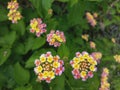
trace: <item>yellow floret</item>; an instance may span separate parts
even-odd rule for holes
[[[73,60],[75,64],[79,63],[80,62],[79,58],[75,57],[74,56]]]
[[[50,64],[53,60],[53,56],[49,56],[48,58],[47,56],[47,60]]]
[[[89,55],[88,54],[84,54],[83,57],[84,59],[88,59],[89,57]]]
[[[51,70],[48,74],[48,75],[51,79],[55,78],[55,73],[52,71]]]
[[[84,59],[82,55],[80,58],[79,56],[79,61],[82,62],[80,61],[84,61]]]
[[[95,71],[95,66],[93,65],[91,65],[89,69],[92,71]]]
[[[40,59],[40,60],[42,63],[46,61],[46,57],[45,56],[41,56]]]
[[[75,69],[79,69],[79,64],[73,64],[73,68]]]
[[[53,61],[53,66],[54,68],[58,68],[60,65],[60,63],[55,61],[54,63]]]
[[[43,73],[43,77],[46,78],[48,77],[49,73],[48,71],[44,71]]]
[[[42,71],[42,67],[41,66],[37,66],[39,67],[36,67],[36,73],[40,73]]]
[[[59,37],[61,36],[58,36],[56,37],[57,41],[62,42],[64,41]]]
[[[51,43],[54,43],[55,41],[55,39],[53,37],[51,40]]]
[[[80,74],[83,79],[86,75],[86,72],[84,71],[83,70]]]
[[[94,62],[93,61],[93,57],[92,59],[91,57],[86,60],[90,63]]]
[[[91,63],[93,65],[97,65],[97,63],[94,59]]]
[[[109,74],[109,70],[106,68],[104,68],[104,73],[105,71],[108,75]]]

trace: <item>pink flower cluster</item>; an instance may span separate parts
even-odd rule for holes
[[[97,13],[96,12],[93,16],[90,12],[86,12],[86,17],[88,21],[88,24],[89,22],[91,26],[95,27],[97,23],[98,22],[94,19],[97,17]]]
[[[79,52],[77,52],[76,55],[76,57],[72,58],[74,59],[70,61],[70,63],[72,67],[73,68],[72,73],[75,79],[80,79],[81,77],[84,82],[88,77],[92,78],[93,76],[93,72],[97,70],[97,66],[96,68],[97,63],[91,55],[90,55],[86,52],[82,52],[82,54]]]
[[[9,10],[8,16],[7,14],[9,20],[13,22],[11,23],[17,23],[19,19],[20,20],[22,17],[22,16],[20,12],[19,10],[18,12],[19,4],[17,1],[18,0],[11,0],[11,2],[8,2],[7,10],[8,8]]]
[[[34,70],[37,76],[37,80],[40,81],[47,81],[45,82],[50,83],[53,78],[54,80],[55,76],[60,76],[64,71],[64,65],[63,67],[64,63],[61,59],[60,61],[60,57],[58,55],[54,56],[50,53],[52,52],[47,52],[46,54],[42,54],[39,59],[36,59],[35,62],[35,66]]]
[[[65,43],[66,41],[65,37],[63,32],[60,32],[58,29],[57,31],[51,30],[51,31],[47,36],[47,42],[49,42],[49,45],[54,45],[54,47],[57,47],[61,45],[61,43]]]
[[[13,11],[18,9],[19,7],[19,3],[18,5],[17,0],[11,0],[11,2],[8,2],[8,4],[7,8]]]
[[[91,54],[95,61],[96,59],[97,63],[100,63],[100,61],[102,57],[102,53],[100,52],[94,52]]]
[[[38,37],[42,36],[40,35],[46,32],[46,24],[44,22],[43,24],[41,18],[34,18],[34,19],[30,21],[30,28],[31,26],[30,31],[31,32],[33,33],[36,32],[36,36]]]
[[[101,88],[100,86],[99,90],[110,90],[110,84],[108,82],[109,70],[106,68],[104,68],[102,73],[101,76]]]

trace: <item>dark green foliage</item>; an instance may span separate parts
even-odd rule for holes
[[[120,68],[119,64],[114,61],[113,55],[120,54],[120,34],[119,36],[120,28],[120,0],[18,0],[22,16],[23,16],[21,20],[16,24],[12,24],[10,20],[9,22],[7,16],[8,12],[7,7],[7,3],[11,0],[0,0],[0,90],[98,90],[100,86],[100,77],[103,67],[106,67],[110,69],[109,81],[111,84],[111,90],[120,90]],[[34,63],[35,59],[39,58],[40,55],[47,52],[47,51],[51,51],[53,55],[59,55],[65,63],[65,72],[60,77],[58,76],[49,84],[42,82],[36,82],[36,76],[34,72]],[[101,62],[98,66],[98,70],[94,73],[94,77],[84,82],[80,79],[81,80],[75,80],[72,75],[71,71],[72,69],[69,62],[75,55],[76,51],[86,51],[90,53],[97,51],[102,53],[103,55]],[[62,43],[60,47],[55,48],[48,45],[48,42],[46,42],[46,36],[52,29],[57,30],[63,31],[66,37],[66,43]],[[42,18],[43,22],[47,24],[47,34],[45,34],[40,37],[36,37],[35,34],[30,33],[29,28],[30,20],[34,18]],[[97,21],[97,25],[94,27],[90,26],[85,16],[86,12],[90,12],[93,14],[94,12],[98,13]],[[91,49],[89,45],[89,41],[94,41],[96,44],[96,49]],[[81,36],[83,34],[89,34],[89,40],[88,42],[82,39]],[[111,40],[111,38],[116,38],[116,45]],[[51,13],[48,11],[53,10]]]

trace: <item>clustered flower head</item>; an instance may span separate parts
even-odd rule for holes
[[[83,53],[77,52],[76,55],[76,57],[72,58],[74,59],[70,61],[70,63],[72,67],[73,68],[72,73],[75,79],[80,79],[81,77],[84,82],[88,77],[92,78],[93,76],[93,72],[97,70],[96,66],[97,64],[97,63],[91,55],[90,55],[86,52],[81,52]]]
[[[52,79],[54,79],[56,75],[59,76],[63,73],[64,69],[64,65],[63,67],[64,63],[61,59],[60,61],[60,57],[58,55],[54,56],[52,56],[51,52],[47,52],[46,54],[42,54],[39,59],[37,59],[35,60],[35,64],[36,68],[35,66],[34,70],[37,76],[37,80],[40,81],[47,81],[45,82],[50,83]]]
[[[86,17],[88,21],[89,24],[90,22],[90,25],[94,27],[97,23],[95,19],[97,17],[97,13],[94,13],[93,15],[89,12],[87,12],[86,15]]]
[[[88,34],[84,34],[80,37],[83,37],[81,38],[85,40],[88,41],[89,35]]]
[[[120,55],[114,55],[114,60],[115,58],[116,62],[120,63]]]
[[[108,82],[109,70],[106,68],[104,68],[102,73],[101,76],[101,88],[100,86],[99,90],[110,90],[110,84]]]
[[[102,53],[100,52],[94,52],[91,54],[95,61],[96,60],[99,64],[102,57]]]
[[[16,22],[22,18],[22,17],[20,13],[17,9],[19,8],[19,4],[18,4],[17,0],[11,0],[11,2],[8,2],[8,6],[7,7],[9,10],[8,17],[10,18],[7,18],[13,22],[11,23],[18,23]]]
[[[90,41],[90,47],[94,49],[96,48],[96,44],[92,41]]]
[[[37,37],[38,37],[42,36],[40,35],[46,32],[46,24],[44,22],[43,24],[41,18],[35,18],[31,20],[30,23],[30,28],[31,26],[30,31],[32,33],[34,33],[35,32]]]
[[[58,47],[62,44],[60,43],[65,43],[66,41],[65,37],[63,32],[60,32],[58,29],[57,31],[51,30],[51,31],[47,36],[47,42],[49,42],[49,45],[54,45],[54,47]]]

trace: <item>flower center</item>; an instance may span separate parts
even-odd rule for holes
[[[45,71],[52,71],[53,67],[51,63],[47,62],[46,62],[42,64],[42,68],[43,67]]]
[[[84,61],[80,62],[80,63],[79,67],[80,71],[88,71],[89,67],[90,67],[90,63],[87,61]]]

